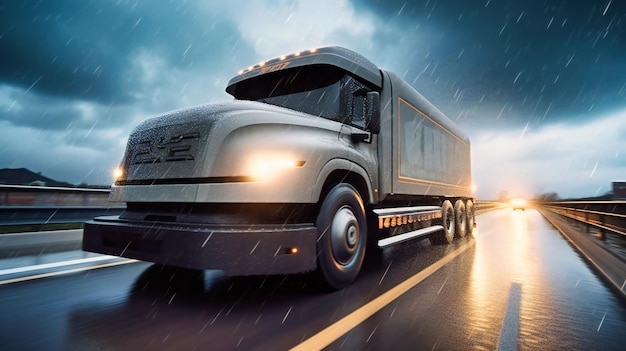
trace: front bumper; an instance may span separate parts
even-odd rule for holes
[[[316,270],[316,248],[317,230],[312,224],[264,225],[211,225],[139,221],[132,221],[121,219],[117,216],[95,218],[85,224],[83,238],[83,250],[93,252],[142,260],[160,264],[193,269],[219,269],[230,275],[290,274]],[[294,247],[298,252],[293,253]]]

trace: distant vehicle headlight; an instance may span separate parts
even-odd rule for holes
[[[511,205],[515,211],[515,209],[525,209],[527,202],[525,199],[521,198],[513,198],[511,201]]]

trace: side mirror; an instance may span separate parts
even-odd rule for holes
[[[366,128],[372,133],[377,135],[380,131],[380,121],[381,117],[380,108],[380,96],[378,92],[368,92],[366,96],[365,103],[365,116]]]

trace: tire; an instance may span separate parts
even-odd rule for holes
[[[349,285],[357,276],[363,264],[367,243],[367,222],[363,202],[357,190],[349,184],[340,184],[333,187],[326,196],[321,206],[316,222],[318,235],[317,248],[318,271],[321,276],[323,284],[332,289],[341,289]]]
[[[449,200],[445,200],[442,204],[441,209],[442,219],[441,217],[442,224],[444,228],[443,231],[437,233],[431,237],[432,241],[436,244],[441,244],[445,245],[453,242],[455,233],[455,213],[451,203]]]
[[[467,230],[467,217],[465,203],[461,200],[457,200],[454,205],[455,221],[456,236],[459,238],[463,238],[466,234]]]
[[[466,203],[467,228],[467,232],[466,235],[469,236],[473,235],[473,233],[475,225],[475,209],[474,204],[472,200],[467,200]]]

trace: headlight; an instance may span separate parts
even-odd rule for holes
[[[124,174],[123,168],[121,167],[117,167],[113,172],[114,180],[119,180]]]
[[[276,154],[264,154],[252,157],[249,161],[247,171],[250,176],[256,180],[265,180],[274,177],[288,169],[299,168],[303,166],[307,161],[298,160],[288,156]]]
[[[514,206],[525,206],[527,203],[526,199],[516,198],[511,200],[511,204]]]

